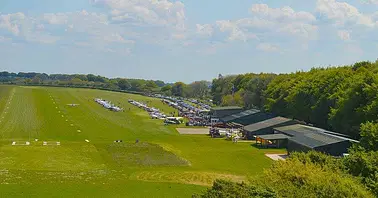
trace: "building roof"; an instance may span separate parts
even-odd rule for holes
[[[225,110],[236,110],[234,109],[238,110],[242,109],[242,107],[234,106],[226,106],[222,107],[214,107],[210,109],[214,111]]]
[[[335,134],[337,133],[330,132],[323,129],[297,124],[296,125],[292,125],[281,127],[280,127],[274,129],[285,134],[291,136],[290,140],[302,145],[310,148],[314,148],[330,144],[347,141],[354,142],[358,142],[358,141],[348,138],[336,135]]]
[[[256,136],[258,137],[265,140],[282,140],[290,138],[291,137],[284,134],[279,133],[281,134],[276,134],[262,135]]]
[[[225,124],[229,127],[237,128],[241,128],[244,126],[238,123],[232,122],[230,123]]]
[[[291,121],[293,120],[287,118],[281,117],[275,117],[273,118],[256,123],[249,125],[245,126],[244,129],[245,131],[252,132],[257,131],[264,128],[272,127],[276,125]]]
[[[244,117],[252,115],[260,112],[260,110],[255,109],[251,109],[249,110],[243,111],[239,113],[230,115],[221,119],[224,122],[228,122]]]

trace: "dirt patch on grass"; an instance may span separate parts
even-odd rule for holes
[[[141,142],[143,143],[114,143],[108,146],[107,149],[108,153],[110,154],[112,159],[117,165],[122,166],[187,166],[190,164],[186,160],[177,156],[173,153],[166,150],[162,147],[156,144]]]
[[[177,128],[176,130],[181,134],[209,134],[209,129],[207,128]]]
[[[277,161],[280,160],[284,160],[289,156],[285,154],[265,154],[265,155],[273,160]]]
[[[130,179],[145,181],[156,182],[169,182],[186,184],[190,184],[206,186],[211,186],[216,179],[222,179],[229,180],[237,182],[247,181],[247,178],[244,176],[233,175],[227,174],[212,173],[206,172],[162,172],[142,171],[144,172],[139,172],[132,175]]]

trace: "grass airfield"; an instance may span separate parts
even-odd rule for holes
[[[164,126],[161,120],[152,120],[147,113],[129,104],[127,100],[149,101],[149,105],[159,108],[166,113],[177,112],[157,99],[136,95],[88,89],[0,86],[0,192],[3,197],[29,196],[38,197],[189,197],[194,193],[199,193],[207,187],[217,178],[245,181],[259,174],[273,162],[264,156],[265,152],[279,153],[283,150],[258,150],[249,143],[234,143],[221,139],[212,139],[205,135],[181,135],[175,130],[175,126]],[[125,112],[114,112],[107,110],[92,100],[95,98],[102,98],[110,101],[125,109]],[[66,104],[80,104],[74,108]],[[124,143],[113,143],[120,138]],[[28,141],[31,145],[23,145]],[[137,138],[140,142],[135,144]]]

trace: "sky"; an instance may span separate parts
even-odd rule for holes
[[[220,75],[263,72],[286,73],[301,70],[306,71],[313,67],[324,67],[350,64],[363,60],[375,61],[378,57],[378,0],[258,0],[239,0],[235,1],[223,0],[184,0],[178,1],[166,0],[0,0],[0,71],[21,72],[42,72],[50,74],[61,73],[73,74],[77,73],[86,74],[91,73],[109,77],[140,78],[173,82],[177,81],[190,82],[198,80],[210,80]]]

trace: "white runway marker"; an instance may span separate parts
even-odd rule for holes
[[[64,115],[61,116],[64,117]]]
[[[12,145],[16,145],[16,142],[12,142]]]
[[[55,108],[58,109],[58,107]]]
[[[60,146],[60,142],[56,142],[57,145]]]
[[[38,140],[39,139],[35,139],[36,143]]]
[[[66,120],[64,121],[68,122],[68,120]]]
[[[82,130],[78,130],[76,131],[80,133],[81,131]]]
[[[85,141],[87,142],[91,142],[90,141],[86,139]]]
[[[27,142],[24,144],[29,145],[30,145],[30,142]]]
[[[43,142],[43,145],[46,146],[47,144],[47,142]]]

